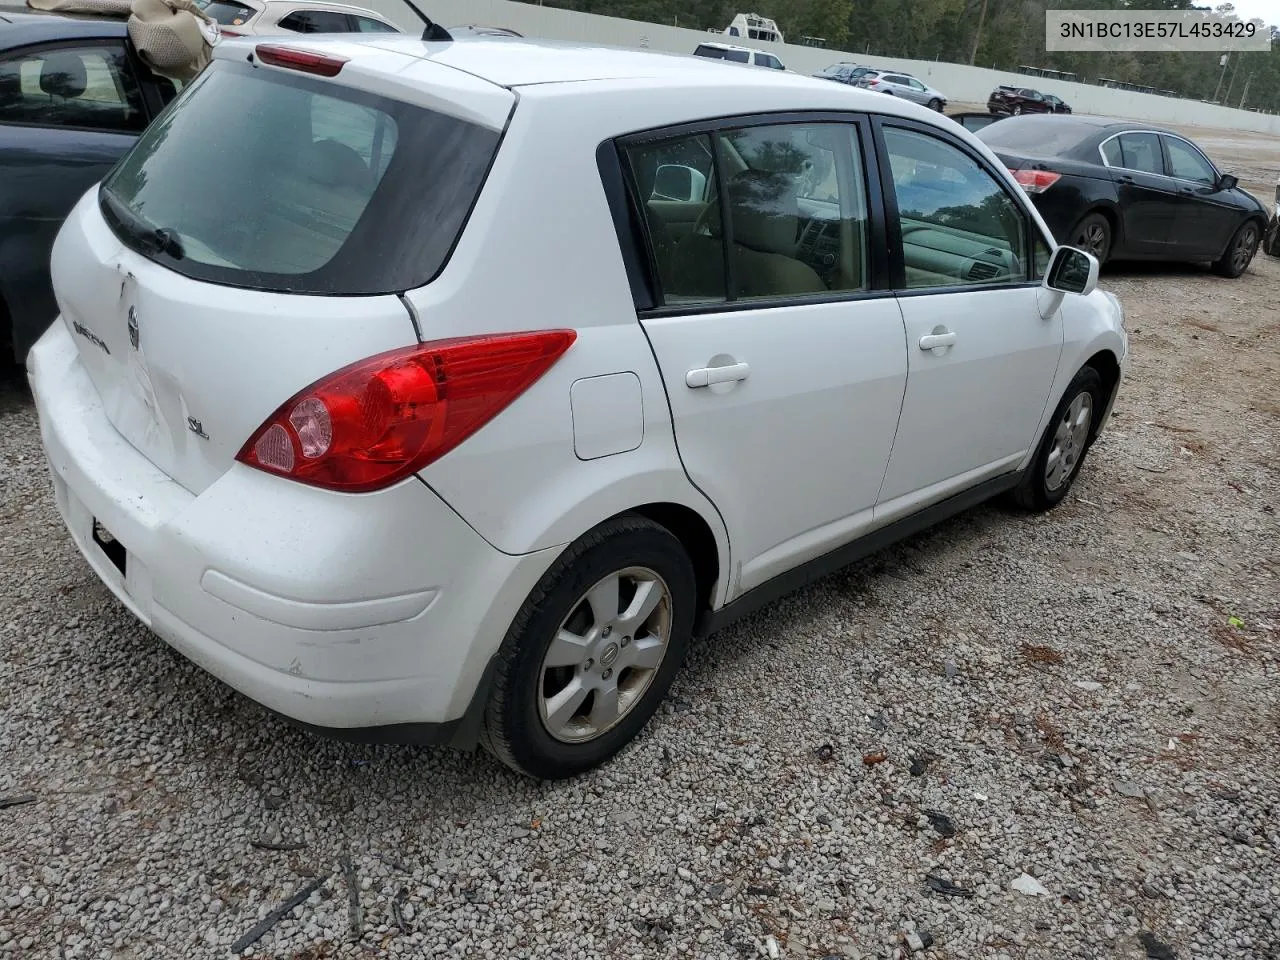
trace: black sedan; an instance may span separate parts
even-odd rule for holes
[[[1237,277],[1248,267],[1266,227],[1269,212],[1256,198],[1239,188],[1235,177],[1221,172],[1193,142],[1180,135],[1148,125],[1096,117],[1041,115],[1006,118],[976,134],[1003,162],[1026,191],[1059,242],[1088,250],[1102,262],[1113,259],[1207,262],[1222,276]]]
[[[63,220],[81,196],[110,169],[176,92],[174,83],[151,73],[128,43],[125,20],[16,12],[12,7],[0,4],[0,343],[12,337],[12,355],[18,362],[57,314],[48,268],[53,241]]]

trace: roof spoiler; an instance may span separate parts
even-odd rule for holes
[[[411,0],[403,0],[406,6],[410,8],[424,23],[424,28],[421,40],[426,41],[440,41],[447,42],[453,39],[446,29],[438,25],[430,18]]]

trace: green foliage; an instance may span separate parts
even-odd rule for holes
[[[1209,7],[1190,0],[749,0],[542,0],[545,5],[699,29],[724,29],[736,13],[751,10],[776,19],[788,40],[798,42],[802,36],[825,38],[834,60],[850,58],[844,53],[968,63],[977,41],[976,65],[1009,70],[1025,65],[1073,72],[1089,82],[1101,77],[1172,91],[1192,99],[1215,99],[1236,107],[1248,90],[1245,106],[1280,112],[1280,42],[1269,52],[1232,53],[1225,70],[1220,64],[1221,53],[1046,53],[1043,46],[1046,9],[1091,9],[1180,10]],[[1228,15],[1235,9],[1228,3],[1216,3],[1213,9]],[[985,4],[986,11],[980,38],[977,26]]]

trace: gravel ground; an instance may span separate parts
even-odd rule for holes
[[[695,648],[671,699],[640,740],[606,768],[575,782],[544,786],[515,777],[482,754],[341,745],[295,731],[185,662],[137,624],[97,581],[64,534],[51,499],[30,401],[17,381],[0,388],[0,957],[226,957],[238,939],[297,893],[303,900],[244,953],[260,957],[746,957],[1099,958],[1280,958],[1280,586],[1278,582],[1280,385],[1280,262],[1261,257],[1241,281],[1222,281],[1197,268],[1119,269],[1104,278],[1126,303],[1136,362],[1110,430],[1095,449],[1071,498],[1051,515],[1029,518],[986,506],[813,587]]]

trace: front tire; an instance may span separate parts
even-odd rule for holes
[[[1015,105],[1012,110],[1012,116],[1018,116],[1022,114],[1023,110],[1022,105]]]
[[[569,547],[541,579],[514,620],[501,647],[480,741],[493,755],[514,770],[539,779],[555,780],[576,776],[608,760],[639,733],[664,698],[682,662],[693,631],[697,594],[694,568],[682,544],[665,528],[642,517],[626,516],[606,522]]]
[[[1051,509],[1065,498],[1076,478],[1095,436],[1095,427],[1103,412],[1105,401],[1101,377],[1094,367],[1085,366],[1076,375],[1068,386],[1045,430],[1035,456],[1013,494],[1013,501],[1025,511],[1042,512]]]
[[[928,108],[937,112],[941,112],[942,108],[941,101],[937,98],[929,100]]]
[[[1261,232],[1255,220],[1249,220],[1238,229],[1222,256],[1212,267],[1213,271],[1219,275],[1229,278],[1237,278],[1244,273],[1256,253],[1261,237]]]

